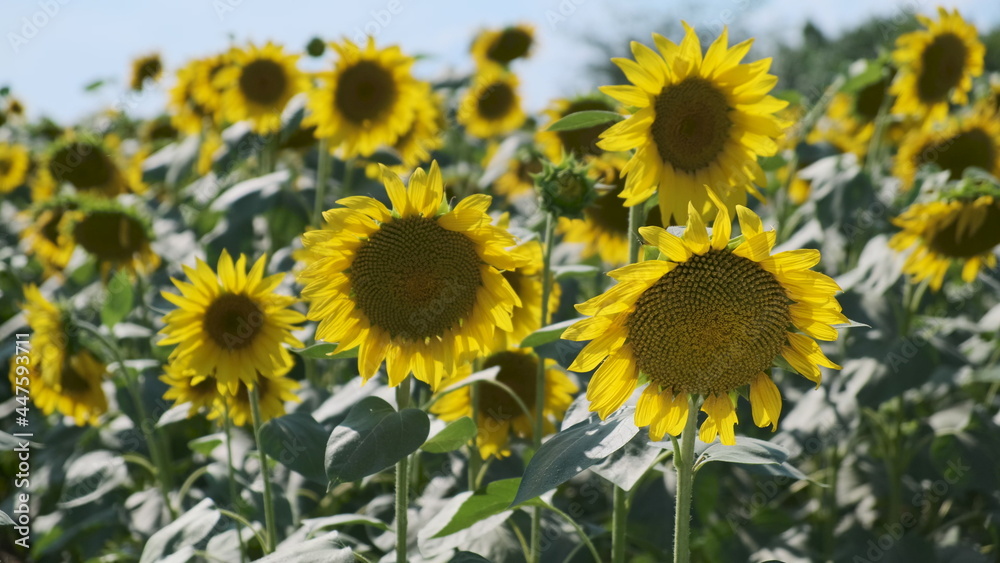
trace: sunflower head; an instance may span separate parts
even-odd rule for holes
[[[600,135],[612,124],[606,123],[580,129],[554,132],[546,130],[547,126],[540,129],[536,134],[536,139],[546,157],[554,162],[559,162],[565,153],[579,158],[598,156],[603,152],[598,146]],[[603,111],[618,111],[616,104],[611,100],[601,95],[590,95],[568,100],[563,99],[555,101],[550,108],[544,111],[551,123],[577,112],[598,110]]]
[[[47,171],[56,184],[70,183],[77,191],[112,197],[129,191],[129,187],[116,161],[116,156],[110,146],[100,140],[75,137],[57,144],[50,154],[47,163]]]
[[[935,129],[921,128],[914,129],[903,140],[895,160],[894,171],[896,176],[902,180],[904,188],[908,189],[912,186],[917,173],[921,167],[932,164],[949,173],[949,181],[959,180],[970,168],[979,168],[995,176],[1000,176],[1000,121],[994,113],[986,107],[968,116],[951,118],[940,127]]]
[[[159,53],[153,53],[135,59],[132,63],[132,70],[130,82],[131,89],[138,92],[142,90],[147,82],[157,82],[162,74],[163,70],[163,65]]]
[[[147,220],[132,209],[124,206],[113,200],[101,200],[86,198],[80,200],[76,209],[70,212],[64,227],[66,235],[73,241],[74,245],[79,246],[96,259],[105,275],[115,268],[124,268],[126,271],[148,273],[156,269],[160,262],[159,258],[152,250],[150,244],[153,239],[152,230]]]
[[[768,73],[770,59],[744,64],[739,63],[749,50],[752,39],[728,48],[727,28],[704,54],[695,30],[685,23],[686,34],[680,46],[655,33],[653,37],[657,51],[636,42],[631,43],[634,59],[613,59],[633,85],[601,87],[601,91],[636,110],[631,116],[604,131],[598,147],[610,151],[637,150],[623,171],[626,175],[626,188],[622,194],[627,206],[637,205],[657,192],[664,223],[677,224],[684,222],[689,202],[707,219],[715,215],[714,204],[708,193],[713,191],[731,212],[734,205],[745,202],[747,192],[759,195],[753,184],[764,185],[766,178],[757,160],[757,156],[773,156],[777,151],[776,140],[789,124],[774,116],[788,103],[767,95],[778,79]]]
[[[188,415],[190,417],[201,411],[206,411],[211,413],[222,396],[219,391],[217,379],[211,374],[203,374],[192,367],[182,367],[169,362],[164,367],[164,373],[159,379],[168,385],[168,389],[164,392],[163,398],[178,404],[190,403]]]
[[[495,349],[503,350],[520,344],[523,339],[543,325],[542,316],[543,278],[543,252],[541,242],[533,240],[524,242],[509,250],[518,264],[516,268],[502,272],[503,276],[520,299],[520,304],[515,306],[512,312],[512,330],[508,332],[501,330],[496,331]],[[547,309],[547,317],[543,322],[547,325],[551,320],[552,314],[559,306],[561,294],[560,285],[551,277],[551,287]],[[501,227],[507,228],[510,216],[505,213],[498,222]]]
[[[161,345],[176,345],[169,358],[181,368],[191,366],[203,373],[215,373],[220,393],[237,394],[240,382],[250,386],[261,377],[276,377],[287,372],[293,361],[284,344],[302,347],[302,343],[292,335],[304,317],[291,307],[297,299],[275,293],[274,289],[282,282],[283,274],[264,277],[266,255],[257,260],[247,273],[247,256],[241,255],[235,263],[227,251],[222,252],[216,272],[199,258],[195,268],[183,267],[189,281],[172,280],[181,294],[162,292],[163,297],[179,308],[164,316]]]
[[[22,243],[26,246],[26,254],[35,256],[43,266],[47,277],[64,269],[72,256],[75,246],[71,237],[66,234],[66,225],[73,210],[77,207],[76,200],[60,198],[37,204],[32,210],[32,222],[21,234]]]
[[[339,343],[334,353],[359,346],[359,372],[366,381],[375,374],[384,359],[391,386],[397,386],[410,372],[436,389],[443,376],[458,365],[492,350],[495,329],[511,331],[511,311],[520,301],[500,271],[516,268],[517,260],[505,250],[516,242],[505,230],[492,224],[486,212],[492,199],[479,193],[462,199],[452,209],[445,201],[441,171],[434,161],[427,172],[417,168],[410,177],[408,187],[390,170],[383,166],[383,180],[393,209],[370,197],[354,196],[337,201],[342,207],[325,212],[326,227],[303,234],[307,265],[298,277],[305,286],[303,296],[310,301],[309,319],[319,321],[316,339]]]
[[[24,184],[28,174],[31,162],[28,150],[24,146],[20,145],[4,143],[0,143],[0,193],[7,193]]]
[[[743,206],[737,207],[742,233],[741,240],[730,241],[730,218],[725,206],[721,205],[710,237],[698,211],[691,204],[688,223],[682,238],[656,226],[639,229],[644,239],[659,250],[659,258],[623,267],[608,274],[619,282],[603,294],[576,307],[581,313],[593,316],[570,327],[562,337],[574,340],[591,340],[570,367],[574,372],[597,369],[586,392],[592,409],[604,417],[621,407],[633,392],[642,374],[649,382],[636,407],[635,424],[649,427],[652,440],[679,434],[687,418],[690,396],[704,396],[702,410],[708,414],[699,434],[706,443],[720,435],[724,444],[735,444],[736,413],[733,393],[748,385],[755,424],[776,426],[781,407],[780,394],[768,374],[776,357],[783,356],[798,372],[818,384],[822,376],[817,365],[838,368],[824,356],[814,339],[835,340],[838,332],[830,325],[846,322],[834,295],[840,288],[828,276],[809,270],[820,261],[818,250],[794,250],[771,255],[775,231],[764,231],[759,217]]]
[[[499,368],[495,381],[507,387],[510,391],[499,386],[485,383],[479,386],[476,446],[482,459],[493,457],[506,457],[510,455],[509,441],[512,435],[523,438],[532,436],[534,415],[539,406],[543,410],[545,434],[555,432],[554,421],[561,420],[579,387],[550,359],[545,359],[545,394],[540,402],[536,395],[536,381],[539,359],[532,352],[516,349],[510,349],[493,354],[483,360],[483,369]],[[475,411],[472,402],[472,390],[467,386],[444,395],[435,402],[431,410],[443,420],[450,421],[466,416],[472,417]],[[465,365],[448,383],[459,381],[469,376],[473,370]],[[512,397],[511,391],[521,402]],[[525,413],[521,403],[529,412]]]
[[[542,172],[543,165],[540,155],[534,149],[521,147],[508,162],[507,167],[503,173],[492,182],[491,189],[494,193],[505,196],[508,200],[512,200],[535,194],[535,183],[534,176]],[[500,147],[500,143],[491,141],[487,145],[486,151],[482,162],[484,168],[489,167],[495,158]]]
[[[521,24],[523,25],[510,26],[500,30],[485,30],[478,35],[474,41],[471,50],[473,56],[479,68],[495,66],[506,67],[516,59],[529,57],[534,43],[534,29],[531,25]]]
[[[457,110],[457,119],[471,136],[485,139],[509,133],[520,127],[525,121],[527,117],[522,108],[518,88],[518,81],[515,75],[501,70],[487,69],[476,74],[468,91],[462,99]]]
[[[7,115],[20,118],[24,116],[25,110],[23,103],[18,99],[13,97],[9,97],[8,99],[6,111]]]
[[[548,161],[542,162],[542,171],[534,177],[540,196],[542,208],[558,217],[577,218],[582,217],[583,210],[593,202],[596,196],[594,188],[595,180],[590,176],[589,167],[572,157],[564,159],[558,166]]]
[[[218,70],[217,82],[225,89],[220,102],[225,116],[230,121],[248,120],[253,130],[260,134],[269,134],[278,131],[281,125],[281,113],[290,99],[298,93],[304,91],[308,82],[305,76],[297,67],[298,55],[286,54],[281,46],[269,42],[261,48],[251,44],[246,48],[233,48],[229,54],[229,65]]]
[[[928,281],[932,289],[939,290],[949,270],[953,265],[961,268],[961,280],[971,284],[982,267],[993,268],[997,263],[995,251],[1000,244],[1000,187],[983,183],[971,183],[941,193],[935,201],[912,204],[892,221],[903,230],[890,239],[890,246],[900,252],[909,251],[903,269],[914,283]]]
[[[893,113],[924,118],[930,123],[945,117],[948,112],[948,103],[965,104],[972,86],[972,79],[982,74],[985,48],[979,39],[975,26],[965,21],[956,9],[951,12],[939,6],[937,22],[921,15],[916,17],[925,28],[899,36],[892,57],[900,71],[889,92],[898,96],[892,109]]]

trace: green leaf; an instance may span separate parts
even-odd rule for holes
[[[321,359],[334,359],[357,358],[359,351],[359,347],[357,347],[331,355],[338,345],[335,343],[318,343],[303,349],[292,349],[292,351],[306,358]]]
[[[603,461],[628,443],[639,431],[633,421],[635,407],[627,406],[602,421],[596,414],[590,414],[584,421],[562,430],[542,445],[530,460],[512,504],[518,504],[538,496],[554,488],[587,469]]]
[[[0,510],[0,526],[6,526],[15,524],[14,520],[7,514],[4,511]]]
[[[389,526],[380,520],[367,516],[355,514],[337,514],[337,515],[306,519],[301,522],[302,526],[306,531],[310,535],[316,531],[326,528],[336,526],[341,526],[364,525],[373,527],[383,531],[389,531]]]
[[[108,285],[107,290],[107,295],[101,313],[101,320],[104,325],[111,328],[126,317],[132,309],[134,305],[134,294],[133,287],[124,274],[119,274],[114,277]]]
[[[99,79],[89,83],[84,86],[84,91],[91,92],[97,90],[102,87],[105,83],[104,79]]]
[[[558,120],[550,125],[546,130],[556,132],[583,129],[606,123],[620,121],[626,117],[616,112],[600,110],[589,110],[572,113]]]
[[[807,476],[786,461],[790,453],[782,447],[770,442],[741,436],[736,436],[736,445],[727,446],[717,442],[710,445],[702,452],[695,464],[696,470],[705,464],[714,461],[757,466],[768,466],[764,472],[773,475],[781,475],[801,480],[808,480]]]
[[[419,448],[429,435],[429,420],[426,413],[416,408],[408,408],[398,412],[388,403],[381,398],[370,396],[360,401],[348,414],[345,420],[333,430],[328,440],[325,455],[326,474],[332,484],[344,481],[354,481],[388,468]]]
[[[513,508],[515,497],[521,482],[521,478],[511,478],[492,482],[486,486],[485,490],[458,495],[441,510],[441,514],[448,514],[452,512],[449,508],[457,508],[447,519],[443,526],[437,529],[441,522],[436,522],[437,517],[427,524],[429,531],[427,537],[432,539],[444,537],[460,532],[485,519],[502,514],[509,511]],[[532,505],[541,505],[541,501],[530,500],[525,504]]]
[[[885,74],[884,69],[885,60],[880,59],[876,60],[868,61],[864,70],[857,74],[848,78],[841,88],[841,91],[846,93],[855,94],[859,92],[866,87],[875,83],[883,78]]]
[[[273,553],[255,561],[255,563],[354,563],[356,559],[350,547],[344,547],[348,539],[334,530],[322,536],[304,541],[292,538],[280,544]]]
[[[328,436],[327,431],[308,414],[295,412],[266,422],[261,428],[261,446],[269,456],[291,469],[319,483],[326,483],[323,452],[314,445],[324,443]]]
[[[595,266],[587,265],[565,265],[553,267],[554,278],[558,280],[573,278],[591,278],[602,272],[602,269]]]
[[[212,499],[206,498],[152,535],[146,543],[140,559],[140,563],[160,561],[183,548],[196,546],[203,547],[216,527],[221,515]]]
[[[216,433],[214,434],[208,435],[191,440],[188,444],[189,448],[194,452],[204,455],[210,455],[213,450],[218,446],[223,443],[224,435],[221,433]]]
[[[549,325],[541,328],[528,335],[520,344],[520,348],[532,348],[540,346],[559,339],[566,328],[583,319],[581,318],[576,318]]]
[[[444,453],[456,450],[466,444],[476,436],[478,430],[474,421],[468,417],[462,417],[452,422],[422,445],[420,449],[430,453]]]
[[[72,462],[67,470],[62,496],[59,502],[60,508],[68,509],[82,506],[99,499],[111,491],[124,484],[128,477],[128,473],[123,458],[108,450],[94,450],[79,457]]]

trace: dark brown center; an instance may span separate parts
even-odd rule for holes
[[[501,352],[491,356],[484,361],[482,368],[486,369],[496,366],[501,367],[496,380],[510,388],[523,402],[528,409],[534,409],[536,402],[536,381],[538,365],[536,359],[531,355],[512,352]],[[506,390],[494,385],[484,384],[480,386],[479,409],[482,414],[499,421],[508,420],[523,414],[522,409]]]
[[[217,297],[209,306],[204,315],[203,326],[205,331],[214,342],[221,347],[228,350],[239,350],[252,345],[256,336],[261,332],[265,320],[263,312],[259,305],[247,296],[240,294],[226,293]]]
[[[639,297],[634,311],[627,320],[628,340],[632,345],[638,366],[653,382],[675,391],[706,394],[726,392],[747,384],[761,371],[767,369],[780,352],[786,340],[785,333],[790,321],[789,300],[781,284],[755,262],[735,255],[729,251],[710,250],[707,254],[694,256],[665,275]]]
[[[338,80],[334,104],[337,109],[348,121],[359,125],[383,117],[394,105],[398,96],[395,80],[391,72],[373,61],[361,61],[343,71]]]
[[[273,106],[281,100],[288,84],[288,78],[285,70],[281,64],[269,59],[257,59],[244,66],[241,70],[239,85],[240,90],[247,99],[254,103],[266,106]]]
[[[483,89],[477,101],[477,110],[479,115],[483,118],[491,121],[501,119],[510,113],[514,107],[515,99],[515,95],[513,89],[505,82],[496,82]]]
[[[980,128],[974,128],[967,131],[963,131],[954,136],[939,143],[928,144],[916,157],[916,162],[918,166],[934,162],[943,170],[949,171],[951,180],[960,179],[967,168],[977,167],[990,172],[994,170],[997,157],[997,149],[991,136],[985,131]]]
[[[531,35],[521,29],[516,27],[504,29],[493,43],[489,47],[486,54],[487,58],[505,66],[515,59],[525,56],[530,48],[532,41]]]
[[[959,217],[968,211],[963,209],[950,217],[950,221],[942,227],[932,232],[926,241],[929,248],[935,252],[950,258],[966,259],[989,252],[1000,243],[1000,203],[995,202],[990,206],[986,208],[986,216],[976,228],[969,228],[974,223],[967,223],[966,228],[959,232]]]
[[[964,73],[967,49],[963,40],[953,33],[949,32],[937,36],[925,49],[921,55],[922,67],[920,74],[917,78],[917,91],[919,99],[926,103],[932,103],[944,101],[952,89],[958,86]]]
[[[655,116],[652,126],[652,134],[661,159],[671,164],[676,169],[691,173],[711,165],[724,149],[732,123],[729,117],[730,108],[726,98],[710,81],[699,77],[690,77],[677,84],[665,86],[655,100]]]
[[[447,330],[460,327],[473,311],[478,290],[482,284],[480,269],[481,261],[472,240],[460,233],[447,230],[440,226],[435,219],[411,216],[386,222],[359,248],[349,273],[357,305],[373,324],[388,332],[393,337],[422,341],[427,338],[441,335]]]
[[[107,187],[113,179],[117,171],[115,166],[108,156],[102,152],[100,147],[94,144],[86,142],[72,142],[57,150],[50,160],[49,169],[56,181],[72,183],[79,190],[89,190]]]
[[[126,214],[116,211],[93,211],[86,214],[74,227],[73,237],[85,250],[103,262],[123,262],[131,259],[146,248],[149,241],[143,225],[136,219]]]

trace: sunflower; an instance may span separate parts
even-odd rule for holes
[[[65,235],[66,229],[65,224],[68,220],[69,211],[75,209],[76,205],[74,201],[61,199],[52,201],[47,201],[35,207],[32,222],[21,232],[21,239],[28,255],[35,256],[42,265],[47,277],[63,269],[67,266],[75,248],[72,238]]]
[[[117,163],[118,157],[112,146],[101,140],[79,138],[73,135],[56,145],[47,158],[45,170],[49,179],[43,180],[53,182],[55,187],[68,182],[79,192],[111,197],[130,192],[129,182]]]
[[[23,185],[27,177],[30,164],[30,159],[28,150],[24,147],[20,145],[13,145],[5,143],[0,143],[0,193],[8,193],[20,186]]]
[[[523,438],[533,436],[533,423],[538,403],[536,395],[537,357],[528,350],[504,350],[485,358],[482,367],[486,369],[498,366],[499,370],[495,380],[510,388],[531,412],[526,414],[507,391],[497,386],[486,383],[479,386],[476,446],[482,458],[497,457],[507,457],[511,453],[508,444],[511,433]],[[545,433],[553,433],[555,429],[553,422],[562,418],[579,387],[559,368],[554,360],[545,359],[545,392],[542,402]],[[471,418],[474,414],[471,387],[466,386],[444,395],[431,407],[431,411],[444,421],[451,421],[466,416]],[[471,374],[471,367],[465,366],[448,383],[459,381]]]
[[[629,209],[623,205],[620,196],[625,187],[625,181],[621,176],[621,171],[626,161],[620,158],[607,156],[592,162],[591,171],[598,181],[611,189],[601,190],[596,198],[583,212],[584,219],[572,219],[560,217],[557,232],[562,234],[564,242],[584,244],[580,256],[585,259],[597,255],[606,264],[621,265],[628,261],[628,233]],[[657,208],[647,218],[646,225],[660,225]]]
[[[967,283],[974,281],[981,267],[992,268],[997,264],[995,249],[1000,243],[1000,190],[994,189],[986,193],[968,195],[957,193],[945,194],[937,201],[912,204],[892,221],[903,230],[890,239],[890,247],[901,252],[913,247],[904,264],[903,271],[911,276],[914,283],[930,280],[930,288],[939,290],[951,265],[958,264],[962,266],[961,277]]]
[[[199,60],[192,64],[194,71],[193,83],[191,92],[194,102],[211,111],[220,112],[223,102],[223,98],[226,90],[227,82],[224,71],[233,66],[234,62],[228,53],[218,54]],[[222,121],[222,116],[217,114],[216,121]]]
[[[500,30],[486,30],[481,32],[474,41],[471,48],[471,53],[476,63],[479,68],[487,68],[495,66],[506,67],[513,61],[520,58],[528,58],[534,42],[534,29],[532,25],[522,24],[514,26],[510,26]]]
[[[535,194],[535,185],[532,175],[542,172],[542,162],[534,151],[518,151],[516,155],[508,161],[508,167],[502,174],[493,181],[490,187],[492,192],[505,197],[509,200],[514,200],[526,196]],[[491,142],[487,144],[485,155],[482,162],[484,168],[488,167],[495,157],[500,144],[495,142]]]
[[[212,412],[221,396],[218,383],[214,375],[206,375],[189,366],[179,366],[169,361],[164,367],[164,374],[158,378],[169,386],[162,397],[179,405],[187,403],[191,404],[187,415],[190,417],[203,410]]]
[[[96,424],[99,416],[107,410],[107,399],[100,385],[107,368],[89,352],[82,348],[74,352],[69,345],[64,309],[46,300],[35,285],[25,287],[25,314],[32,333],[31,346],[36,358],[33,370],[36,376],[31,381],[31,396],[37,407],[47,416],[57,411],[64,415],[72,417],[77,425]],[[11,357],[9,376],[13,385],[16,377],[16,358]]]
[[[221,105],[225,119],[234,122],[247,120],[254,132],[265,135],[277,132],[281,127],[281,113],[290,99],[307,88],[308,80],[296,65],[299,55],[284,53],[282,47],[269,42],[261,48],[251,44],[246,49],[234,48],[229,52],[230,64],[219,71],[216,79],[223,90]]]
[[[967,169],[976,167],[1000,178],[1000,120],[995,113],[984,109],[964,118],[951,118],[938,129],[915,128],[903,140],[894,162],[894,175],[901,180],[905,189],[912,187],[917,172],[922,166],[933,163],[949,173],[949,180],[959,180]]]
[[[291,334],[305,318],[291,307],[297,299],[273,293],[285,274],[264,277],[266,256],[261,256],[247,274],[245,255],[241,255],[235,263],[227,251],[223,251],[218,263],[217,273],[199,258],[195,268],[183,267],[189,282],[172,280],[182,294],[162,292],[163,297],[180,308],[165,315],[163,320],[166,325],[160,332],[166,337],[158,343],[163,346],[178,344],[169,357],[181,367],[191,366],[205,373],[215,373],[220,393],[236,394],[241,381],[251,386],[259,377],[279,377],[288,371],[293,361],[289,352],[282,344],[305,346]]]
[[[857,93],[851,94],[844,92],[836,93],[827,109],[825,116],[809,135],[808,142],[827,141],[843,153],[852,153],[862,158],[867,154],[875,128],[875,122],[886,96],[891,78],[885,77],[861,88]]]
[[[502,350],[518,345],[525,337],[551,321],[552,314],[558,307],[561,295],[560,285],[553,280],[549,297],[547,318],[542,322],[541,315],[543,288],[543,254],[541,242],[534,240],[523,243],[509,250],[519,264],[512,270],[503,271],[503,275],[520,299],[520,304],[514,307],[512,314],[512,330],[508,332],[504,331],[497,331],[495,349]],[[505,213],[497,225],[505,229],[508,227],[509,215]]]
[[[195,92],[199,80],[204,80],[204,72],[202,68],[202,61],[195,60],[178,70],[176,83],[169,93],[168,105],[171,111],[171,119],[175,128],[189,134],[200,134],[213,117],[215,109],[201,102]]]
[[[756,157],[776,155],[776,140],[789,124],[773,116],[788,103],[767,95],[778,79],[768,73],[771,58],[743,65],[739,62],[751,48],[752,39],[728,49],[728,29],[724,30],[703,56],[698,36],[685,22],[686,35],[679,46],[657,34],[652,35],[659,53],[637,42],[630,43],[636,60],[612,59],[634,85],[604,86],[601,91],[638,111],[603,132],[598,147],[610,151],[637,150],[623,171],[626,175],[626,187],[622,194],[628,207],[647,200],[659,188],[659,202],[664,224],[681,224],[690,201],[706,219],[715,216],[708,191],[713,189],[729,209],[745,201],[747,191],[759,195],[752,182],[762,186],[767,181]]]
[[[518,265],[516,258],[505,249],[515,244],[515,239],[501,227],[493,225],[486,212],[492,198],[479,193],[460,200],[453,210],[445,203],[441,173],[435,160],[427,173],[417,168],[411,176],[408,189],[394,172],[383,166],[383,179],[393,210],[371,197],[355,196],[338,200],[343,207],[325,212],[326,228],[306,232],[302,237],[308,263],[298,277],[305,286],[301,295],[310,302],[308,319],[320,321],[315,338],[339,343],[335,352],[359,347],[359,374],[368,381],[385,359],[391,387],[400,384],[409,373],[436,388],[444,375],[462,363],[492,351],[495,330],[512,331],[511,313],[522,302],[499,270],[511,270]]]
[[[978,38],[975,26],[965,21],[956,8],[951,14],[944,7],[938,7],[939,21],[935,22],[925,16],[916,17],[925,28],[898,37],[892,57],[900,71],[889,92],[898,96],[892,110],[894,114],[919,116],[932,123],[945,117],[948,112],[948,101],[961,105],[966,103],[972,86],[972,79],[982,74],[985,48]]]
[[[73,243],[95,258],[105,276],[113,269],[122,268],[129,272],[150,273],[159,266],[160,260],[150,247],[153,236],[151,228],[147,221],[134,210],[111,200],[82,199],[76,209],[69,212],[64,232]]]
[[[319,74],[320,84],[310,91],[308,105],[311,114],[302,122],[306,125],[316,125],[316,138],[327,139],[331,151],[340,150],[345,158],[370,155],[381,146],[391,146],[412,127],[421,103],[426,103],[427,89],[411,75],[414,58],[404,55],[397,45],[378,50],[372,37],[363,48],[348,40],[330,45],[339,55],[333,72]]]
[[[658,227],[640,228],[641,236],[660,251],[660,258],[626,266],[609,273],[619,284],[576,308],[589,317],[566,329],[562,338],[590,341],[568,369],[582,373],[597,368],[586,393],[592,407],[603,419],[623,405],[636,388],[642,374],[649,382],[636,405],[635,424],[650,427],[650,439],[661,440],[665,434],[679,435],[688,416],[689,395],[705,396],[701,409],[708,415],[700,430],[701,440],[711,443],[719,434],[723,444],[735,444],[735,391],[747,385],[755,424],[775,428],[781,411],[781,395],[767,372],[779,354],[797,371],[818,385],[822,375],[817,365],[840,369],[825,356],[814,339],[835,340],[839,333],[830,325],[847,322],[834,295],[840,289],[831,278],[810,270],[821,258],[817,250],[793,250],[771,255],[776,232],[763,230],[760,218],[744,206],[736,206],[743,237],[730,243],[730,214],[721,201],[710,238],[699,211],[691,204],[683,238]]]
[[[285,415],[286,411],[284,403],[288,401],[300,402],[302,400],[293,392],[300,387],[298,382],[283,375],[274,377],[262,377],[257,379],[255,384],[258,388],[260,406],[261,423]],[[218,417],[225,408],[221,401],[228,402],[230,416],[234,424],[238,426],[244,426],[252,422],[252,411],[249,394],[250,387],[245,383],[241,381],[235,395],[226,394],[217,402],[216,407],[208,416],[210,420]]]
[[[137,92],[142,91],[146,82],[157,82],[162,74],[163,70],[163,66],[159,53],[152,54],[143,56],[133,60],[130,84],[131,89]]]
[[[526,115],[521,107],[521,101],[517,91],[518,81],[515,75],[497,70],[485,70],[477,74],[473,79],[471,86],[459,105],[457,112],[457,119],[466,129],[470,135],[484,139],[505,134],[517,129],[526,121]]]
[[[220,133],[212,129],[203,135],[199,148],[198,158],[195,164],[196,173],[202,176],[206,175],[210,172],[215,161],[216,154],[225,144]]]
[[[441,108],[441,102],[426,83],[419,83],[419,88],[424,92],[420,97],[419,102],[416,106],[414,119],[410,127],[396,139],[392,146],[393,150],[397,153],[405,169],[410,170],[423,163],[428,162],[431,158],[431,151],[440,148],[443,144],[441,133],[446,125]]]
[[[6,110],[8,116],[11,116],[19,118],[23,118],[25,113],[25,109],[23,103],[19,100],[13,97],[9,97]]]
[[[598,156],[603,152],[597,145],[600,136],[612,123],[605,123],[581,129],[563,131],[547,131],[549,125],[571,114],[583,111],[618,111],[616,103],[602,96],[583,96],[571,100],[565,99],[556,100],[550,107],[543,112],[550,121],[535,134],[535,138],[544,155],[553,162],[559,164],[564,154],[572,155],[579,159],[590,156]]]

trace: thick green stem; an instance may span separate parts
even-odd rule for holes
[[[545,326],[548,322],[549,312],[548,307],[552,286],[551,263],[555,235],[554,231],[556,218],[552,212],[546,212],[543,236],[544,251],[543,257],[541,314],[540,326]],[[536,451],[540,447],[544,430],[544,409],[537,407],[542,404],[545,393],[545,363],[543,358],[537,357],[536,387],[535,388],[536,406],[534,414],[533,440]],[[540,562],[541,529],[542,511],[541,507],[535,507],[532,514],[531,529],[531,549],[529,555],[529,562],[534,563]]]
[[[227,464],[227,469],[229,485],[230,502],[237,513],[240,510],[241,500],[238,494],[235,478],[235,471],[232,450],[232,422],[230,416],[230,411],[228,401],[224,401],[225,405],[224,428],[226,442]],[[240,549],[240,562],[244,563],[247,559],[246,547],[243,540],[241,527],[237,522],[237,533]]]
[[[625,559],[627,529],[626,525],[628,512],[627,493],[620,487],[615,484],[613,493],[612,556],[612,563],[624,563]]]
[[[694,450],[698,413],[698,407],[693,396],[689,396],[688,417],[680,441],[680,452],[675,452],[674,460],[677,476],[677,482],[675,498],[675,514],[674,563],[688,563],[690,559],[690,527],[692,491],[694,472]]]
[[[396,563],[407,563],[407,532],[409,491],[408,468],[409,459],[408,455],[397,463],[395,480],[396,488],[396,502],[395,506],[396,516]],[[410,378],[406,377],[396,389],[396,398],[399,411],[401,411],[409,405],[410,397]]]
[[[322,214],[324,210],[326,189],[329,181],[330,165],[330,155],[328,145],[328,141],[324,138],[319,141],[318,150],[318,155],[317,174],[315,188],[315,196],[313,216],[313,226],[317,228],[321,228],[323,223],[322,218]]]
[[[260,431],[262,423],[260,411],[259,386],[255,385],[249,393],[255,440],[260,462],[260,468],[264,486],[263,505],[264,503],[266,533],[268,545],[263,547],[266,554],[272,552],[277,544],[277,525],[275,517],[272,488],[268,468],[268,458],[263,449]]]
[[[170,500],[169,492],[171,488],[172,476],[168,466],[165,462],[166,455],[161,448],[162,446],[155,423],[148,415],[140,391],[137,378],[131,376],[125,366],[123,357],[117,347],[101,333],[98,328],[84,321],[76,321],[76,325],[93,336],[111,353],[136,409],[137,421],[140,432],[144,434],[153,463],[156,468],[156,479],[164,502],[172,519],[176,518],[177,514]],[[152,425],[151,429],[147,431],[147,425]]]

